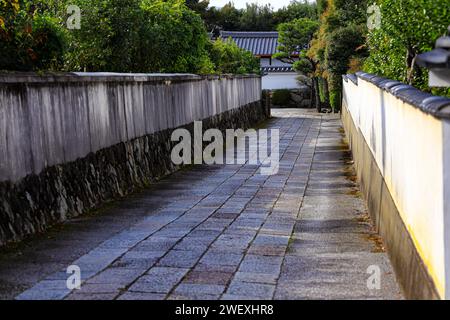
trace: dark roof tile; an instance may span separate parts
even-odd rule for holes
[[[239,47],[249,51],[256,55],[262,56],[265,55],[272,55],[277,52],[278,42],[278,32],[258,32],[226,31],[222,31],[220,36],[224,39],[230,38],[231,37],[236,43]]]

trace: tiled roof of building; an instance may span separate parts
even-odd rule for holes
[[[255,56],[271,56],[277,52],[278,42],[278,32],[246,32],[222,31],[220,36],[224,39],[231,37],[239,47],[252,52]]]

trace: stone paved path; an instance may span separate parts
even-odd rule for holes
[[[364,203],[359,195],[353,172],[350,154],[344,143],[340,120],[336,115],[318,115],[310,111],[285,109],[273,111],[274,118],[267,123],[268,128],[280,128],[280,171],[274,176],[261,176],[256,165],[199,166],[178,172],[142,192],[105,209],[95,215],[74,219],[38,238],[2,253],[0,257],[0,298],[7,299],[253,299],[393,299],[402,298],[389,261],[380,241],[372,231]],[[66,285],[66,268],[70,265],[79,265],[83,282],[81,290],[70,291]],[[367,283],[369,266],[380,267],[381,286],[379,290],[368,290]]]

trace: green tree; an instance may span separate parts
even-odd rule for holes
[[[307,18],[313,20],[318,20],[318,8],[317,4],[313,2],[311,3],[306,0],[301,1],[297,0],[298,1],[293,1],[287,6],[280,9],[274,13],[274,22],[276,25],[294,20],[295,19],[303,18]]]
[[[342,85],[342,80],[341,76],[346,73],[350,69],[360,69],[362,60],[367,56],[367,50],[365,50],[365,36],[367,32],[366,22],[367,18],[367,0],[322,0],[318,2],[320,17],[320,28],[316,33],[307,54],[312,59],[318,62],[315,72],[315,75],[322,78],[322,101],[329,102],[334,111],[338,111],[340,108]]]
[[[70,47],[66,59],[66,70],[90,71],[133,72],[139,70],[144,59],[141,44],[147,43],[143,37],[147,27],[144,22],[144,13],[141,8],[141,0],[106,0],[93,2],[89,0],[74,0],[70,3],[81,7],[81,29],[70,30]]]
[[[317,12],[319,16],[323,14],[326,10],[328,6],[328,0],[317,0],[316,2],[317,8]]]
[[[299,18],[301,19],[296,19],[289,22],[280,24],[278,27],[279,36],[278,40],[279,44],[278,50],[281,51],[275,55],[276,58],[286,60],[293,63],[294,53],[296,54],[308,48],[309,44],[312,39],[314,33],[315,33],[319,26],[318,22],[307,18]]]
[[[216,29],[234,31],[271,31],[275,30],[279,24],[291,21],[300,18],[306,18],[314,20],[318,19],[317,5],[313,2],[311,3],[306,0],[294,0],[287,6],[276,11],[269,5],[259,5],[255,3],[248,3],[245,9],[237,9],[231,1],[221,8],[211,7],[207,8],[205,13],[200,10],[208,30],[211,31]],[[188,0],[188,2],[199,3],[203,3],[198,0]],[[192,5],[193,9],[197,5]]]
[[[331,104],[336,110],[340,108],[342,85],[342,75],[347,73],[350,68],[351,61],[359,56],[360,57],[366,55],[366,51],[363,47],[359,49],[365,41],[365,26],[352,24],[341,28],[338,28],[329,34],[328,44],[325,53],[325,67],[327,71],[332,88],[330,99]]]
[[[204,18],[207,27],[210,32],[215,29],[224,30],[240,30],[240,19],[242,15],[242,11],[235,8],[232,2],[227,3],[227,4],[220,8],[213,7],[209,9]]]
[[[82,10],[82,28],[71,32],[71,45],[67,60],[67,70],[74,70],[126,72],[182,72],[205,73],[212,71],[212,65],[208,57],[206,47],[209,40],[203,23],[200,16],[188,8],[182,0],[106,0],[95,2],[88,0],[73,0]]]
[[[444,35],[450,22],[450,8],[448,0],[378,0],[377,3],[380,7],[382,16],[381,23],[381,28],[372,30],[368,33],[367,42],[370,55],[365,64],[365,70],[374,73],[390,78],[408,83],[424,90],[428,90],[428,74],[416,66],[415,60],[418,54],[432,49],[437,38]]]
[[[64,31],[59,25],[57,19],[51,17],[47,12],[39,11],[35,2],[31,1],[5,0],[0,0],[0,70],[18,70],[22,71],[43,70],[49,69],[54,70],[58,70],[62,66],[66,40]]]
[[[207,11],[209,6],[209,0],[185,0],[186,6],[190,9],[196,12],[202,16],[203,17]]]
[[[279,46],[278,48],[279,52],[274,55],[274,58],[281,60],[281,61],[293,64],[294,69],[304,76],[298,78],[304,84],[310,87],[311,93],[311,106],[315,107],[320,111],[319,91],[318,86],[318,80],[315,74],[318,62],[305,54],[307,50],[314,34],[317,30],[319,26],[319,22],[306,18],[300,18],[287,23],[283,23],[278,26],[279,38]]]
[[[230,39],[218,39],[211,44],[210,51],[210,56],[213,63],[215,71],[219,73],[248,74],[252,73],[257,74],[260,72],[260,66],[259,59],[253,56],[251,52],[241,49]]]
[[[100,1],[80,0],[0,0],[0,69],[15,70],[44,70],[138,72],[184,72],[204,74],[217,72],[236,73],[250,73],[259,72],[259,63],[251,54],[240,49],[233,43],[211,43],[199,13],[207,8],[207,1],[186,0],[104,0]],[[69,4],[79,6],[81,10],[81,28],[70,30],[65,27],[68,16],[66,11]],[[224,11],[237,12],[231,4]],[[239,22],[239,14],[234,21]]]
[[[275,29],[275,25],[273,11],[272,6],[268,5],[261,6],[254,3],[250,4],[247,4],[245,11],[244,9],[240,18],[240,29],[246,31],[270,31]]]
[[[212,72],[212,65],[208,55],[206,47],[209,41],[205,28],[200,16],[191,10],[187,8],[183,0],[171,0],[167,1],[159,0],[144,0],[141,5],[145,12],[145,23],[148,27],[142,38],[145,43],[143,55],[147,58],[143,64],[148,71],[169,72],[181,72],[204,73]]]
[[[81,7],[81,29],[70,30],[70,44],[69,51],[66,58],[66,69],[73,71],[93,71],[130,72],[135,71],[134,64],[141,60],[139,49],[142,31],[145,27],[143,13],[140,7],[140,0],[106,0],[93,2],[89,0],[74,0],[70,3]]]

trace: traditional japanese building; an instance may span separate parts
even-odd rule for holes
[[[252,52],[255,56],[260,58],[262,76],[262,89],[291,89],[298,88],[298,84],[296,80],[298,74],[292,69],[292,64],[286,63],[274,58],[273,55],[278,51],[277,49],[279,45],[278,40],[278,32],[259,32],[223,31],[219,34],[222,39],[226,39],[230,38],[241,48]]]

